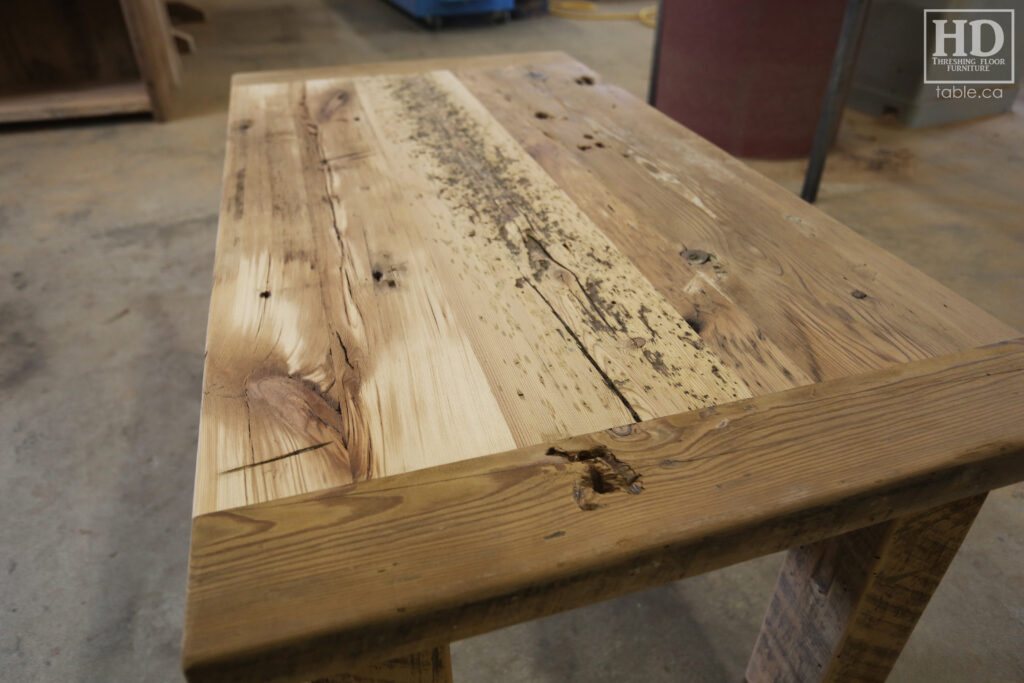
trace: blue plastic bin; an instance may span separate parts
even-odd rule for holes
[[[443,17],[459,15],[487,13],[492,14],[500,14],[503,19],[507,18],[515,6],[515,0],[388,0],[415,17],[421,19],[434,26],[438,26]]]

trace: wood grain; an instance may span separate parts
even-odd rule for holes
[[[816,544],[795,549],[788,554],[746,674],[747,683],[794,681],[885,681],[924,609],[969,530],[987,494],[980,494],[936,508],[874,525],[843,535],[833,544]]]
[[[234,81],[197,473],[196,514],[448,462],[936,355],[1013,337],[1014,331],[818,212],[557,52],[240,75]],[[262,410],[262,384],[302,394],[289,413]],[[420,73],[437,66],[457,66],[454,72]]]
[[[150,112],[158,119],[165,118],[174,87],[180,79],[180,61],[174,46],[163,0],[40,0],[31,2],[0,3],[0,123]]]
[[[184,661],[189,680],[221,680],[230,674],[253,680],[282,680],[426,648],[433,642],[455,639],[925,510],[1024,478],[1024,339],[891,368],[544,445],[362,483],[332,491],[204,515],[194,519]]]
[[[692,321],[707,345],[740,375],[755,395],[996,341],[1014,333],[993,318],[773,184],[703,140],[653,112],[582,65],[560,62],[546,65],[475,69],[460,73],[465,83],[608,235],[642,270],[663,295]],[[851,540],[838,536],[805,550],[816,557],[837,557]],[[820,565],[808,591],[818,582],[841,582],[840,565]],[[843,631],[857,627],[855,611],[850,624],[810,619],[804,628]],[[897,603],[910,624],[920,615]],[[921,585],[932,577],[922,563]],[[891,641],[873,644],[891,653]],[[534,112],[544,112],[543,120],[529,119]]]
[[[181,63],[171,31],[170,20],[163,0],[119,0],[138,66],[150,97],[154,117],[161,121],[168,117],[174,90],[181,81]]]
[[[130,83],[9,96],[0,99],[0,124],[26,121],[141,113],[150,111],[151,105],[144,84],[140,81]]]
[[[186,664],[193,678],[387,674],[429,676],[430,647],[460,637],[802,543],[807,557],[835,558],[879,535],[855,530],[888,520],[886,539],[905,539],[900,529],[934,527],[941,561],[959,541],[940,516],[897,519],[1020,478],[1020,343],[909,366],[900,365],[1018,336],[1014,331],[558,52],[236,75],[233,80],[228,149],[210,319],[198,461]],[[907,633],[928,598],[922,590],[915,602],[879,599],[872,610],[829,608],[817,628],[850,635],[832,652],[898,651],[897,637],[873,641],[865,627],[897,609]],[[904,562],[918,586],[937,579],[909,543],[892,542],[875,569]],[[846,564],[820,562],[816,578],[843,584]]]
[[[232,101],[228,159],[209,327],[195,507],[196,514],[440,464],[750,396],[741,379],[702,342],[692,327],[448,71],[417,75],[260,84],[236,88]]]
[[[597,74],[576,62],[459,70],[458,76],[588,215],[678,309],[707,319],[726,318],[704,340],[733,365],[742,364],[753,394],[775,391],[806,380],[819,381],[1004,340],[1015,335],[1015,331],[775,184],[619,88],[603,83]],[[700,250],[713,256],[704,263],[692,264],[681,254],[686,250]],[[710,307],[697,296],[701,290],[714,293],[722,304]],[[756,360],[762,337],[770,341],[769,356]],[[737,315],[750,322],[734,332]]]
[[[140,71],[135,61],[129,36],[118,0],[32,0],[0,3],[0,93],[4,98],[14,95],[113,85],[140,80]]]

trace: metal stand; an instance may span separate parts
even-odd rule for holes
[[[863,31],[871,0],[848,0],[822,109],[817,126],[801,196],[805,201],[813,203],[816,199],[828,151],[835,138],[849,90]]]
[[[655,32],[653,44],[653,51],[651,63],[647,101],[650,106],[656,106],[657,86],[663,27],[662,22],[663,12],[665,4],[664,0],[659,0],[657,10]]]

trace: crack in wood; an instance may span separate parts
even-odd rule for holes
[[[314,151],[320,166],[323,170],[323,178],[325,195],[324,200],[330,209],[333,232],[338,243],[341,244],[342,238],[338,222],[337,212],[332,197],[332,172],[329,165],[329,161],[324,151],[321,139],[319,125],[313,117],[309,108],[307,95],[304,87],[300,102],[307,138],[308,148]],[[347,93],[339,93],[345,96],[328,112],[328,116],[347,101],[348,97]],[[336,98],[332,98],[325,106],[321,113],[323,115]]]
[[[533,243],[537,249],[541,251],[547,259],[570,274],[589,303],[591,308],[595,311],[606,329],[613,331],[614,329],[600,306],[599,307],[587,287],[584,286],[576,272],[562,263],[552,255],[542,242],[530,231],[524,231],[522,234],[523,241],[528,250],[530,249],[529,243]]]
[[[320,449],[333,444],[333,441],[330,441],[294,450],[284,454],[256,462],[244,464],[221,472],[219,474],[225,474],[243,470],[279,461],[306,452]]]
[[[529,285],[547,306],[558,321],[574,341],[579,350],[599,375],[602,380],[627,410],[635,422],[641,422],[641,417],[622,393],[616,384],[602,368],[586,347],[581,339],[567,323],[534,283],[524,278],[525,284]]]
[[[345,363],[350,369],[355,370],[355,367],[350,360],[348,351],[347,347],[341,337],[340,333],[335,330],[335,335],[343,353]]]

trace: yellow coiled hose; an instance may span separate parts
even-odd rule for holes
[[[557,0],[550,3],[549,10],[550,14],[564,18],[596,20],[638,20],[646,26],[655,28],[657,19],[657,6],[644,7],[637,12],[597,12],[595,3],[582,0]]]

